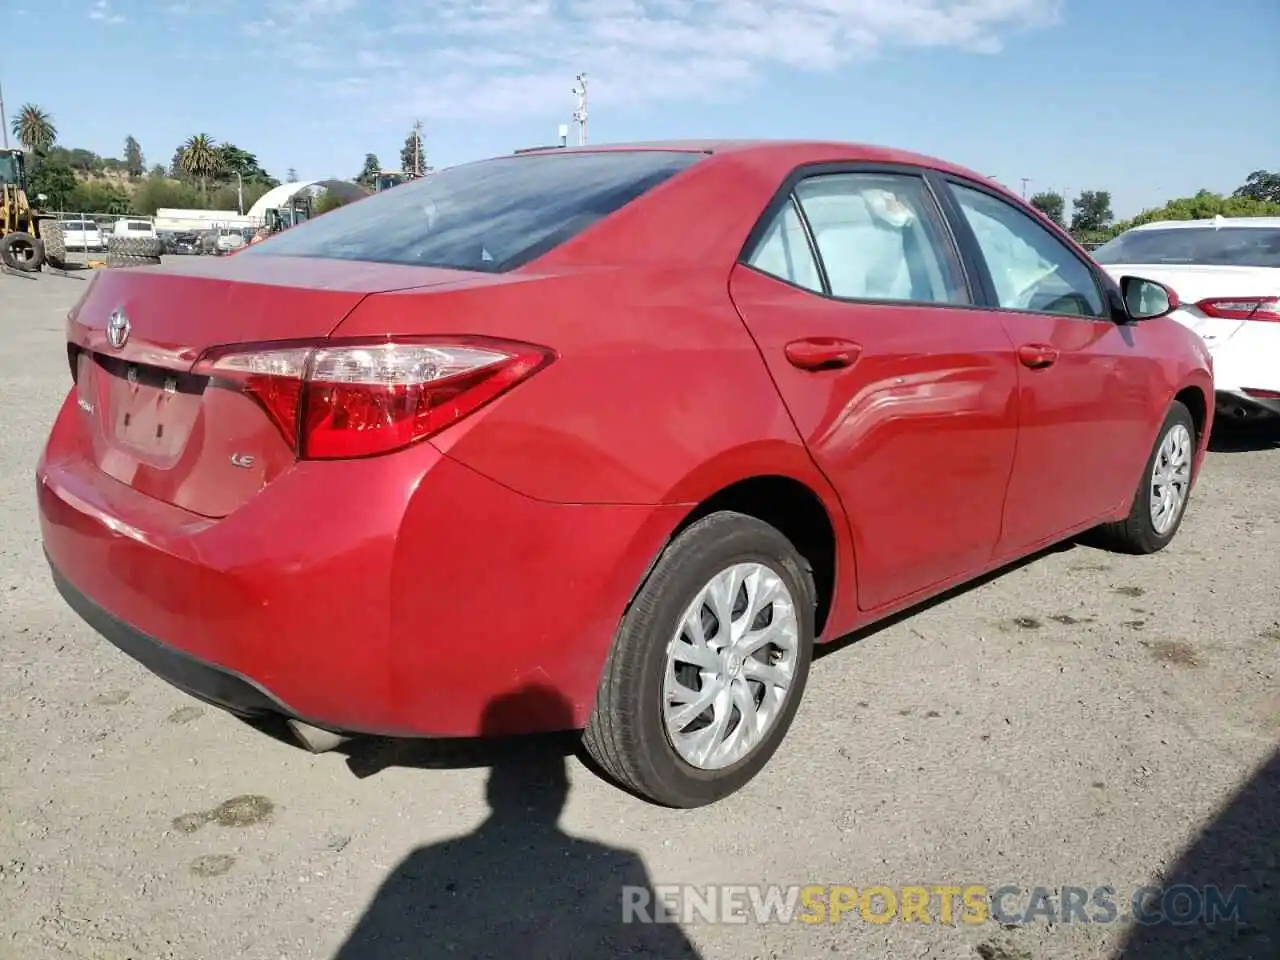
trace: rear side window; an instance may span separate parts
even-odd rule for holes
[[[127,223],[127,229],[131,231],[140,232],[148,232],[152,229],[150,223],[146,222],[131,221]]]
[[[667,151],[610,151],[597,153],[530,155],[482,161],[448,169],[339,208],[294,227],[245,251],[244,256],[297,256],[450,268],[497,273],[515,268],[551,250],[703,158],[705,154]]]
[[[747,260],[746,264],[757,270],[814,292],[822,292],[822,283],[813,252],[793,199],[788,198],[788,202],[784,205]]]
[[[962,269],[946,234],[939,212],[922,177],[892,174],[852,173],[814,176],[798,183],[795,193],[813,236],[828,279],[830,295],[847,299],[954,304],[967,304],[969,299]]]

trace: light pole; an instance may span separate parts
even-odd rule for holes
[[[576,83],[572,90],[577,100],[577,108],[573,115],[573,120],[578,124],[578,145],[583,146],[587,144],[587,76],[585,72],[576,75]]]
[[[1019,179],[1021,179],[1022,185],[1022,197],[1025,201],[1027,194],[1027,185],[1030,179],[1031,178],[1023,177]]]
[[[244,212],[243,193],[243,180],[241,172],[237,171],[236,173],[238,181],[238,212],[242,217]]]

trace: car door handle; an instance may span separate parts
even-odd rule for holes
[[[788,361],[798,368],[809,371],[842,368],[851,366],[859,359],[863,347],[855,342],[838,338],[824,337],[812,337],[792,341],[785,346],[784,351]]]
[[[1051,366],[1055,363],[1059,355],[1059,351],[1051,345],[1039,343],[1031,343],[1020,346],[1017,351],[1019,361],[1025,366],[1032,369],[1039,369]]]

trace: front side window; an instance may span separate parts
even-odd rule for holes
[[[447,268],[497,273],[512,269],[551,250],[705,157],[702,153],[653,150],[615,151],[501,157],[454,167],[362,199],[295,226],[254,247],[243,255],[311,257]]]
[[[829,293],[838,298],[927,303],[964,304],[970,302],[962,271],[923,177],[873,173],[816,175],[800,182],[794,191],[811,231],[829,282]]]
[[[975,237],[991,276],[1000,308],[1041,313],[1096,318],[1108,317],[1101,291],[1091,271],[1072,251],[1046,228],[1008,203],[982,191],[954,184],[951,188]]]

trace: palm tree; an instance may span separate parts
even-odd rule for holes
[[[181,148],[181,164],[183,170],[187,175],[200,180],[202,195],[207,195],[207,180],[218,175],[222,167],[222,159],[215,141],[208,135],[203,133],[190,137]]]
[[[22,106],[11,122],[11,131],[25,149],[33,153],[45,153],[56,141],[57,130],[50,115],[32,102]]]

